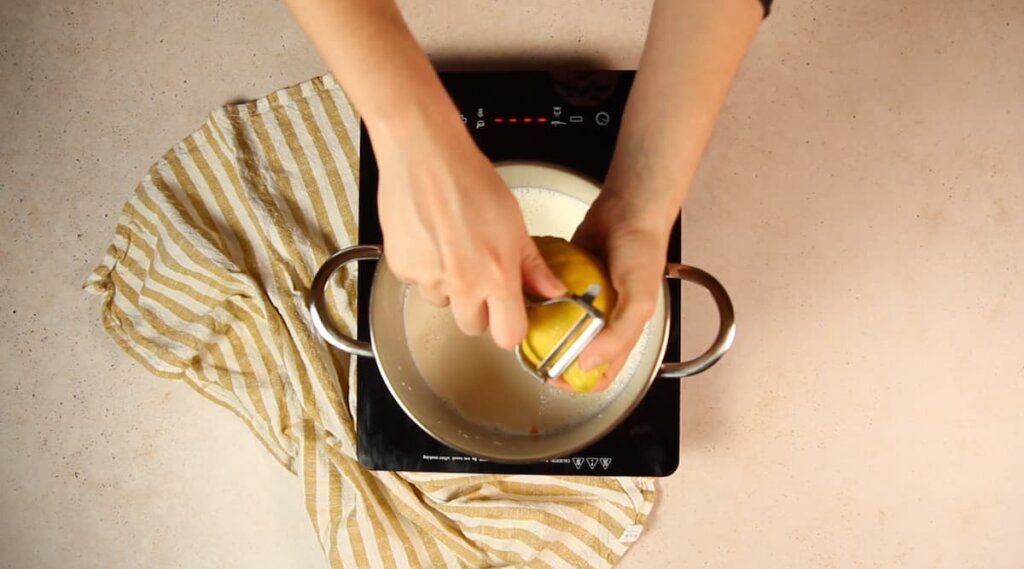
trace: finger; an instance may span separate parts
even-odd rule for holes
[[[610,364],[607,373],[614,379],[632,348],[636,343],[647,321],[653,312],[654,302],[645,296],[639,296],[633,290],[627,289],[620,292],[617,304],[609,318],[607,325],[587,347],[579,357],[580,366],[585,370],[592,369],[603,363]],[[616,368],[612,369],[612,364],[617,364]]]
[[[451,308],[458,327],[465,334],[471,336],[479,336],[487,329],[488,319],[487,305],[483,300],[469,299],[451,298]]]
[[[616,378],[618,371],[614,373],[610,373],[611,367],[610,365],[609,369],[595,385],[591,391],[596,392],[602,391],[608,388]]]
[[[612,360],[608,365],[599,381],[594,385],[593,391],[599,391],[608,387],[611,383],[615,381],[619,374],[622,370],[632,350],[633,346],[631,346],[619,356]]]
[[[565,381],[563,375],[558,377],[550,380],[546,384],[561,390],[572,393],[578,393],[578,391],[574,389]]]
[[[581,393],[565,381],[564,376],[559,376],[559,377],[549,380],[548,385],[570,393]],[[615,376],[607,372],[606,372],[596,384],[589,390],[586,392],[591,393],[602,391],[607,388],[612,382]],[[612,370],[610,366],[608,370]]]
[[[450,300],[440,287],[421,286],[416,287],[418,292],[423,299],[430,304],[437,307],[445,307],[449,305]]]
[[[514,285],[500,294],[487,299],[487,305],[491,335],[496,345],[507,350],[511,350],[522,341],[527,329],[527,317],[523,295],[520,287]]]
[[[521,262],[521,275],[522,283],[528,290],[545,298],[551,298],[567,294],[567,289],[561,281],[551,270],[540,253],[533,239],[527,238],[524,244]]]

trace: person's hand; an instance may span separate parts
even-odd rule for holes
[[[381,129],[373,140],[380,171],[379,212],[387,264],[398,278],[416,286],[427,301],[438,306],[450,305],[459,328],[467,335],[479,335],[489,328],[495,344],[509,350],[523,339],[527,326],[523,287],[545,298],[565,294],[565,286],[551,273],[526,230],[518,203],[487,158],[480,152],[456,116],[438,113],[407,115],[397,128]]]
[[[589,250],[607,262],[612,285],[617,293],[617,303],[607,318],[606,326],[582,353],[577,361],[585,371],[607,362],[608,367],[602,380],[595,386],[594,391],[605,389],[620,371],[642,332],[645,324],[654,312],[663,281],[665,257],[671,226],[665,227],[663,212],[653,212],[635,197],[631,199],[629,193],[606,189],[597,198],[573,238],[573,242]],[[569,387],[560,381],[554,384],[564,389]]]

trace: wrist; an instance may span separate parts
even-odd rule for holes
[[[598,217],[593,221],[599,226],[608,228],[613,227],[635,236],[653,248],[659,248],[667,244],[674,224],[679,212],[678,206],[669,210],[655,201],[650,200],[639,188],[627,186],[606,186],[592,208],[592,213]]]
[[[613,208],[619,212],[625,222],[631,225],[646,227],[658,235],[667,238],[681,210],[692,176],[659,165],[647,159],[619,161],[617,157],[610,170],[602,191],[602,199],[614,204]]]
[[[408,142],[432,130],[440,129],[444,131],[453,130],[457,123],[461,127],[455,107],[438,81],[437,86],[430,85],[416,89],[403,88],[404,93],[395,93],[364,111],[360,109],[362,118],[375,143],[380,142]]]
[[[415,90],[409,89],[404,95],[393,97],[390,104],[376,108],[368,115],[364,114],[363,118],[377,154],[386,159],[390,155],[414,152],[422,154],[457,148],[464,152],[464,146],[471,141],[463,123],[459,120],[458,111],[438,80],[437,85]]]
[[[371,136],[399,138],[412,135],[413,130],[434,119],[450,119],[436,123],[458,122],[457,112],[429,59],[406,27],[397,13],[376,23],[376,36],[388,39],[360,68],[347,74],[360,73],[359,79],[349,79],[344,83],[346,92],[355,105]],[[330,67],[340,79],[346,78],[344,59],[325,56]]]

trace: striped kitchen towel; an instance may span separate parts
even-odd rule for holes
[[[275,92],[264,99],[214,110],[205,124],[167,152],[149,171],[125,206],[104,260],[88,279],[86,289],[102,298],[102,324],[120,346],[158,376],[184,380],[199,393],[237,414],[282,465],[300,477],[310,520],[332,568],[405,567],[610,567],[623,555],[653,506],[654,484],[649,479],[429,474],[367,471],[357,462],[353,413],[356,397],[352,358],[328,347],[314,334],[305,300],[314,272],[330,253],[357,242],[358,117],[336,82],[327,75]],[[344,275],[331,300],[338,325],[350,331],[355,327],[355,271]]]

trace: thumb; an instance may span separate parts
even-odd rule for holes
[[[567,294],[567,288],[551,270],[540,253],[532,238],[527,237],[523,250],[521,265],[523,284],[528,290],[545,298],[551,298]]]
[[[617,303],[609,316],[606,326],[585,349],[578,359],[583,370],[593,369],[602,363],[610,364],[606,374],[614,377],[625,362],[626,358],[639,338],[647,321],[655,310],[657,298],[657,289],[646,286],[642,279],[632,278],[624,285],[619,286]]]

